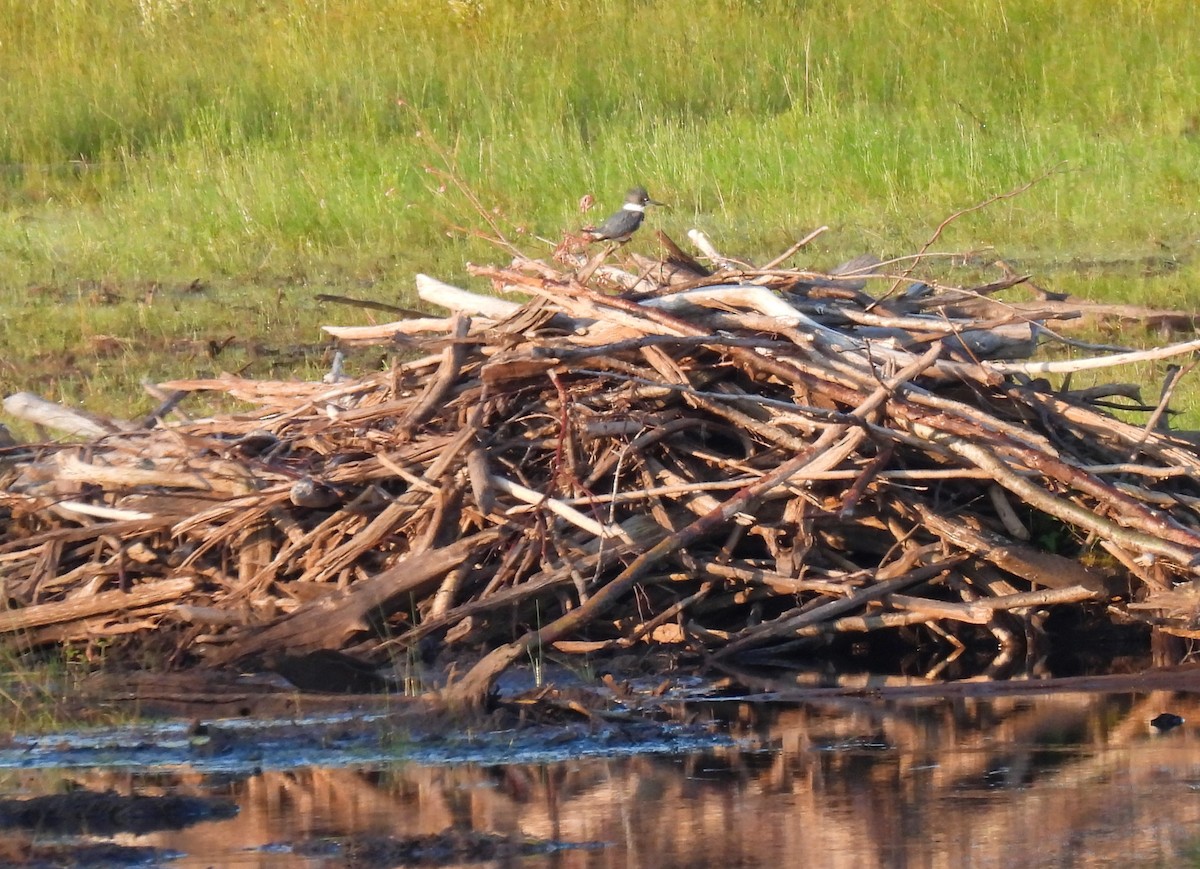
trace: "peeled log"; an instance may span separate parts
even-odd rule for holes
[[[99,438],[111,433],[131,430],[137,427],[131,423],[107,419],[81,411],[69,409],[27,392],[20,392],[7,396],[3,401],[3,409],[13,416],[74,437]]]

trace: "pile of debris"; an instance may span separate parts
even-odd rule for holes
[[[888,630],[912,642],[987,643],[1019,651],[1030,612],[1075,604],[1186,636],[1197,635],[1192,583],[1200,573],[1200,455],[1190,439],[1165,428],[1167,398],[1145,406],[1127,384],[1075,390],[1049,376],[1192,353],[1200,342],[1122,353],[1065,340],[1061,327],[1074,316],[1122,317],[1131,312],[1046,298],[1000,302],[997,293],[1025,282],[1018,274],[974,289],[924,283],[875,261],[852,263],[829,274],[780,267],[751,268],[706,248],[709,269],[665,239],[662,261],[633,260],[639,273],[562,253],[563,264],[520,259],[507,268],[471,268],[497,291],[531,297],[527,304],[465,292],[422,276],[418,293],[453,315],[329,331],[348,345],[372,341],[405,349],[386,372],[319,383],[267,382],[230,377],[160,384],[173,396],[215,389],[248,403],[252,410],[208,419],[121,426],[11,395],[9,412],[90,435],[82,442],[15,446],[6,450],[0,487],[0,575],[8,607],[0,627],[28,647],[99,640],[151,643],[174,663],[230,664],[336,648],[379,663],[441,650],[483,655],[448,691],[457,700],[479,700],[504,667],[548,651],[591,653],[659,644],[724,660],[801,655],[836,636]],[[1038,345],[1059,348],[1055,359],[1028,362]]]

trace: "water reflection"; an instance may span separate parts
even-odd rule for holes
[[[7,774],[2,790],[27,794],[74,787],[125,792],[215,795],[235,800],[242,810],[232,819],[118,840],[182,852],[172,866],[342,866],[337,857],[302,857],[272,845],[365,834],[413,836],[455,827],[577,843],[600,842],[604,847],[561,851],[517,861],[521,866],[592,867],[816,866],[843,867],[974,867],[1178,865],[1194,858],[1200,835],[1200,701],[1190,694],[1156,692],[1147,694],[1063,694],[1035,697],[928,699],[888,702],[846,697],[792,704],[721,702],[692,708],[726,724],[744,743],[680,756],[645,756],[539,764],[431,765],[400,763],[362,768],[309,768],[220,777],[179,769]],[[1157,736],[1147,723],[1164,710],[1185,716],[1183,726]]]

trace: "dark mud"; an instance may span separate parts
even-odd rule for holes
[[[0,841],[0,869],[121,869],[133,866],[156,866],[179,857],[176,853],[150,847],[120,845],[113,843],[41,844],[20,840]]]
[[[73,792],[20,799],[0,799],[0,829],[23,829],[56,835],[90,835],[111,836],[121,832],[140,834],[158,830],[180,829],[202,821],[233,817],[237,812],[236,804],[222,799],[168,795],[160,796],[130,795],[82,790]]]
[[[573,844],[549,841],[529,837],[492,834],[477,831],[449,829],[439,833],[410,837],[365,836],[338,840],[320,839],[298,844],[292,850],[300,856],[324,857],[333,856],[343,859],[345,866],[355,869],[384,869],[396,866],[441,866],[449,864],[510,860],[569,849],[603,847],[598,843]]]
[[[167,706],[185,708],[192,720],[179,718],[47,734],[15,735],[0,747],[0,770],[54,767],[60,769],[181,765],[206,772],[239,772],[402,760],[423,763],[549,762],[566,758],[684,752],[729,741],[710,723],[693,721],[680,704],[666,697],[621,690],[621,699],[601,682],[594,688],[544,688],[496,699],[490,711],[465,716],[442,708],[435,699],[382,695],[314,695],[265,689],[255,701],[256,714],[228,713],[248,705],[246,683],[229,683],[230,697],[219,694],[211,680],[185,704],[182,699],[186,677],[173,676],[166,679],[173,700]],[[124,693],[107,699],[117,710],[130,702]],[[163,696],[140,707],[161,709]],[[104,700],[86,700],[93,708]],[[145,677],[143,688],[157,682]]]
[[[0,748],[0,776],[52,769],[62,776],[56,793],[0,799],[0,826],[12,840],[0,854],[0,866],[113,866],[156,865],[186,856],[167,848],[128,847],[120,840],[99,847],[94,839],[141,836],[232,819],[239,805],[211,792],[238,789],[268,774],[289,775],[297,769],[326,770],[413,764],[456,765],[542,764],[637,755],[684,754],[730,742],[710,725],[688,721],[658,699],[640,709],[629,689],[614,693],[602,682],[595,688],[539,689],[497,698],[490,711],[466,718],[446,711],[431,699],[398,696],[309,694],[260,678],[198,673],[164,675],[112,674],[76,685],[75,706],[118,715],[133,710],[186,712],[193,716],[43,734],[13,735]],[[429,866],[515,859],[571,849],[601,847],[588,839],[545,838],[451,826],[438,832],[399,836],[369,833],[300,835],[258,846],[262,854],[282,854],[307,865],[363,867],[406,865]],[[202,777],[201,793],[151,793],[180,772]],[[126,792],[96,789],[95,782],[124,779]]]

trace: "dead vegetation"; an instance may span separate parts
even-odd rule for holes
[[[719,660],[802,654],[836,636],[888,630],[953,651],[981,639],[1012,655],[1025,644],[1031,615],[1057,605],[1083,605],[1112,620],[1142,622],[1182,636],[1196,636],[1194,581],[1200,573],[1200,457],[1190,439],[1165,427],[1173,379],[1151,405],[1128,383],[1074,391],[1059,374],[1192,354],[1200,340],[1134,352],[1069,342],[1060,335],[1073,318],[1156,318],[1161,325],[1192,324],[1189,314],[1091,306],[1034,292],[1030,301],[999,302],[994,295],[1027,279],[1005,270],[988,285],[962,288],[915,280],[909,263],[854,262],[829,274],[782,267],[800,246],[759,269],[722,255],[696,234],[711,270],[663,238],[664,258],[622,269],[560,249],[559,264],[522,259],[505,268],[472,268],[501,294],[524,293],[528,304],[472,294],[421,277],[421,297],[456,313],[367,328],[328,329],[342,341],[408,347],[385,372],[313,383],[220,379],[159,384],[163,405],[145,425],[94,419],[20,395],[5,400],[7,411],[76,434],[75,442],[15,445],[4,450],[0,568],[8,611],[0,614],[0,629],[27,647],[98,641],[151,645],[176,666],[199,661],[217,665],[337,648],[380,663],[432,652],[484,656],[447,689],[452,700],[477,701],[505,667],[553,648],[564,653],[612,652],[658,643]],[[181,396],[207,390],[224,391],[252,409],[212,419],[174,419]],[[1121,421],[1110,409],[1143,413],[1144,425]],[[1055,358],[1029,362],[1039,344]]]

